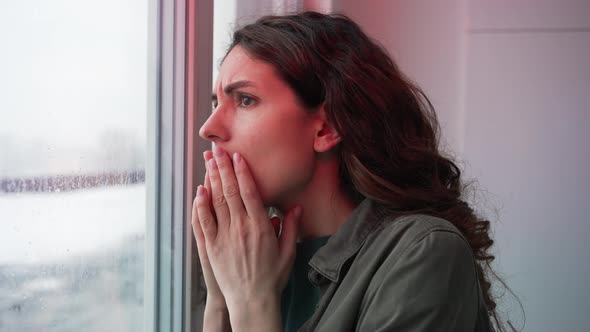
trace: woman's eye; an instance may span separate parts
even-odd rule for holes
[[[247,96],[240,96],[240,106],[243,107],[248,107],[252,106],[255,102],[254,98]]]

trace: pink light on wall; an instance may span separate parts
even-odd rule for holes
[[[328,13],[332,12],[333,8],[333,0],[303,0],[303,8],[306,10],[314,11],[322,13]]]

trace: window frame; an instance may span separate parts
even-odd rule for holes
[[[144,308],[145,331],[199,331],[202,324],[203,305],[197,301],[202,295],[198,286],[200,276],[198,259],[191,223],[192,204],[197,185],[204,176],[204,164],[201,154],[211,146],[198,138],[198,130],[210,113],[210,101],[212,73],[213,0],[150,0],[148,12],[148,140],[146,174],[146,252]]]

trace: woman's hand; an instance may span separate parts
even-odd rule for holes
[[[211,189],[199,185],[196,201],[197,214],[205,244],[206,251],[212,271],[227,304],[234,330],[238,327],[247,329],[250,324],[265,322],[274,328],[280,327],[280,296],[287,282],[294,261],[297,232],[296,224],[301,215],[301,209],[297,207],[289,211],[285,217],[281,237],[277,239],[246,162],[238,153],[233,155],[233,164],[226,152],[216,148],[212,159],[206,163]]]
[[[197,245],[198,253],[207,289],[207,304],[214,304],[221,307],[226,307],[224,298],[213,274],[210,264],[205,245],[205,240],[198,217],[197,202],[198,198],[195,198],[193,203],[192,218],[192,224],[193,232]],[[210,189],[210,181],[207,173],[206,172],[204,182],[205,188]],[[206,163],[212,157],[211,152],[208,151],[203,154]]]
[[[193,201],[192,220],[192,227],[196,242],[202,271],[207,289],[207,295],[204,319],[203,330],[208,331],[231,331],[227,306],[225,300],[212,271],[206,249],[205,241],[198,217],[197,204],[197,198]],[[204,183],[205,188],[210,189],[210,180],[206,172]],[[203,156],[206,162],[212,158],[212,152],[206,151]]]

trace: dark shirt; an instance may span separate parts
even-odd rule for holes
[[[315,254],[309,262],[308,279],[319,291],[320,297],[312,316],[305,323],[299,331],[478,331],[490,331],[490,325],[477,276],[475,261],[469,244],[457,228],[448,221],[425,215],[402,216],[370,200],[366,199]]]
[[[310,269],[309,262],[312,257],[328,240],[329,236],[324,237],[313,238],[297,243],[296,250],[296,256],[292,270],[286,287],[282,295],[281,307],[283,327],[283,331],[288,332],[293,332],[298,330],[312,315],[320,297],[320,292],[318,288],[312,284],[307,277]]]

